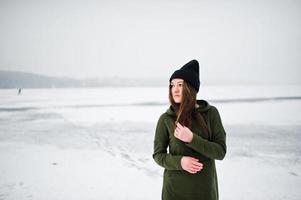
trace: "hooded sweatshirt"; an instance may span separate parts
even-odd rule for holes
[[[221,160],[225,157],[226,151],[226,134],[218,111],[215,107],[210,105],[206,100],[198,100],[197,103],[200,106],[195,110],[201,113],[209,129],[209,134],[204,133],[197,122],[193,120],[191,130],[193,134],[193,138],[190,143],[186,143],[178,139],[174,136],[174,131],[176,118],[176,114],[171,107],[164,113],[159,118],[156,129],[154,143],[154,150],[153,157],[156,163],[164,168],[162,195],[162,200],[196,200],[200,199],[209,200],[218,200],[218,187],[215,160]],[[195,174],[191,174],[181,168],[181,158],[184,156],[188,156],[196,158],[203,164],[203,169]]]

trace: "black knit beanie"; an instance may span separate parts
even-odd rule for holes
[[[178,70],[175,71],[171,76],[169,80],[169,82],[176,78],[180,78],[187,82],[193,87],[195,88],[198,93],[200,85],[199,74],[199,64],[197,60],[192,60],[186,64]]]

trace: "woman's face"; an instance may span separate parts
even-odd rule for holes
[[[177,103],[181,103],[182,98],[183,84],[184,80],[183,79],[175,78],[177,79],[172,79],[171,84],[170,82],[171,86],[171,90],[172,96],[175,102]]]

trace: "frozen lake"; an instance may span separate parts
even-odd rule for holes
[[[161,199],[162,170],[152,159],[154,131],[158,117],[168,108],[167,88],[141,88],[54,89],[25,89],[17,96],[17,90],[0,90],[0,199],[45,199],[133,199]],[[227,133],[227,141],[228,151],[225,159],[217,162],[220,196],[220,200],[243,199],[250,200],[259,199],[288,199],[297,200],[301,199],[299,189],[301,185],[301,86],[207,86],[200,89],[199,96],[218,108]]]

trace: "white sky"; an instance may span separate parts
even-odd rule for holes
[[[193,1],[189,0],[155,0],[149,1],[143,0],[115,1],[109,0],[103,1],[75,0],[38,0],[34,1],[14,0],[0,0],[0,70],[16,70],[37,73],[52,76],[64,76],[77,78],[118,76],[119,77],[155,77],[168,79],[172,72],[192,59],[197,59],[201,65],[201,81],[213,83],[243,82],[262,83],[268,82],[275,83],[300,83],[301,65],[301,1],[284,0],[280,1],[254,0],[247,1],[235,0],[222,1],[208,0],[204,1],[198,0]]]

